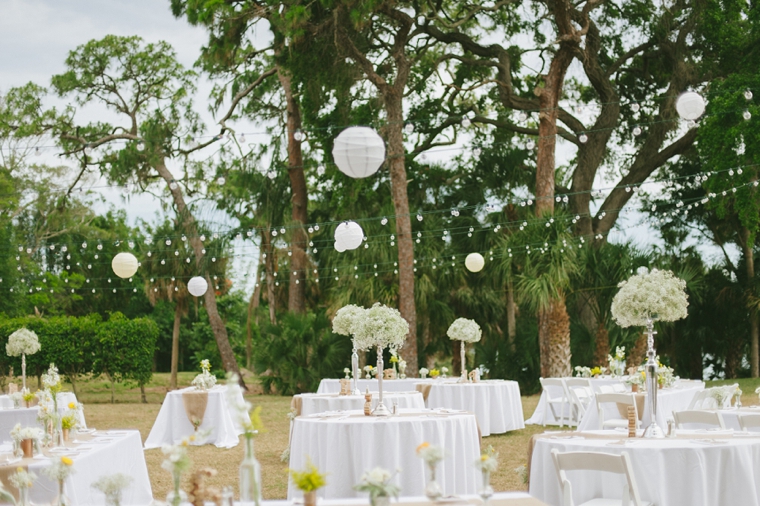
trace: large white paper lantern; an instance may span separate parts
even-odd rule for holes
[[[465,266],[469,271],[474,272],[478,272],[482,270],[484,266],[485,262],[484,258],[481,254],[477,253],[470,253],[465,260]]]
[[[120,252],[112,260],[112,269],[117,276],[121,278],[130,278],[137,272],[138,266],[138,260],[133,254],[126,252]]]
[[[374,129],[367,127],[349,127],[341,132],[335,140],[332,152],[335,163],[341,172],[352,178],[363,178],[374,175],[385,160],[385,146],[383,140]]]
[[[203,296],[206,292],[208,288],[208,284],[205,278],[199,276],[195,276],[188,281],[187,288],[190,294],[196,297]]]
[[[335,247],[337,251],[346,250],[353,250],[359,247],[363,240],[364,234],[363,230],[359,224],[353,221],[350,221],[339,224],[336,228],[334,235],[335,241]]]
[[[684,92],[677,98],[676,105],[676,109],[681,118],[688,120],[696,120],[705,112],[705,102],[702,96],[695,92]]]

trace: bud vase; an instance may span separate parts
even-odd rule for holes
[[[482,474],[482,487],[480,491],[479,490],[479,495],[483,501],[484,504],[487,504],[489,500],[492,496],[494,492],[492,487],[490,484],[490,472],[483,469]]]
[[[55,502],[55,506],[69,506],[70,503],[68,497],[64,493],[64,481],[59,479],[58,486],[58,496]]]
[[[261,488],[261,469],[260,464],[254,455],[253,442],[253,437],[245,436],[245,456],[239,467],[239,476],[240,502],[252,502],[259,506],[262,499]]]
[[[442,491],[439,485],[436,480],[436,463],[429,463],[428,465],[430,473],[429,472],[430,476],[427,484],[425,488],[425,494],[427,498],[434,502],[439,499],[442,495]]]
[[[181,483],[181,472],[177,470],[172,470],[173,488],[167,495],[166,501],[169,505],[174,506],[179,506],[181,503],[189,501],[187,495],[180,487]]]
[[[29,487],[19,487],[19,498],[16,504],[18,506],[30,506],[30,500],[29,495],[30,497]]]
[[[374,497],[370,494],[370,505],[373,506],[389,506],[390,504],[390,497],[387,495],[382,495]]]

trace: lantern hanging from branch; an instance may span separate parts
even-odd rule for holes
[[[187,287],[190,294],[196,297],[203,296],[206,292],[208,288],[208,284],[205,278],[200,276],[195,276],[188,281]]]
[[[373,128],[356,126],[345,129],[336,137],[332,152],[335,163],[339,170],[348,176],[354,178],[365,178],[375,174],[385,160],[385,146],[383,140]]]
[[[352,221],[348,221],[337,225],[334,235],[335,241],[335,247],[339,252],[343,250],[353,250],[358,248],[361,244],[363,240],[364,234],[363,230],[358,223]]]
[[[477,253],[470,253],[465,259],[465,266],[469,271],[474,272],[478,272],[482,270],[485,263],[484,258],[481,254]]]
[[[112,260],[112,269],[117,276],[121,278],[130,278],[137,272],[138,266],[138,260],[133,254],[126,252],[120,252]]]
[[[702,96],[695,92],[684,92],[677,98],[676,105],[676,109],[681,118],[688,120],[696,120],[701,117],[705,110],[705,102]]]

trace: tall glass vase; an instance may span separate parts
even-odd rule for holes
[[[359,362],[358,351],[354,342],[353,349],[351,358],[352,364],[352,374],[353,378],[352,383],[352,395],[361,395],[361,392],[358,388],[358,378],[360,378]]]
[[[650,416],[651,417],[650,424],[645,428],[643,438],[664,438],[665,436],[662,430],[657,424],[656,419],[657,409],[658,379],[656,355],[654,347],[654,336],[657,332],[653,330],[654,321],[656,316],[647,318],[647,342],[648,346],[647,355],[647,361],[645,365],[646,375],[647,398],[646,398]]]
[[[482,485],[481,489],[478,493],[482,500],[484,504],[488,504],[489,499],[490,499],[494,492],[493,488],[490,484],[490,472],[482,469]]]
[[[239,468],[239,474],[240,502],[252,502],[259,506],[262,499],[261,488],[261,466],[254,454],[253,443],[253,436],[245,436],[245,456]]]
[[[372,412],[372,416],[391,416],[392,414],[384,404],[383,399],[383,370],[384,365],[383,356],[383,348],[380,346],[377,347],[377,374],[379,397],[377,405]]]
[[[69,506],[70,503],[68,497],[64,493],[64,480],[59,480],[58,485],[58,496],[56,499],[55,506]]]
[[[436,480],[436,464],[438,463],[428,462],[429,475],[429,479],[426,485],[425,490],[425,494],[427,498],[434,502],[439,499],[442,495],[442,491],[440,486]]]
[[[29,487],[19,487],[19,498],[16,504],[18,506],[30,506],[30,498]]]
[[[460,341],[461,346],[460,347],[461,372],[461,376],[458,382],[461,383],[467,383],[468,379],[466,367],[465,346],[465,341]]]

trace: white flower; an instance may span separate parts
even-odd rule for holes
[[[417,455],[430,465],[434,465],[444,459],[446,455],[445,451],[442,447],[436,446],[425,442],[417,447],[416,451]]]
[[[10,434],[14,441],[19,442],[27,439],[38,440],[43,437],[44,433],[42,429],[37,427],[22,427],[18,422],[12,430]]]
[[[365,311],[365,316],[357,321],[354,330],[355,337],[354,342],[357,349],[370,349],[376,347],[389,347],[400,348],[404,343],[405,338],[409,331],[409,325],[403,318],[398,310],[377,303],[371,308]]]
[[[424,368],[420,368],[418,372],[419,372],[420,375],[425,375],[429,374],[429,370],[428,369],[423,367]]]
[[[105,494],[107,500],[105,504],[119,505],[121,502],[122,491],[130,485],[133,481],[133,477],[120,473],[116,473],[118,474],[101,476],[98,480],[92,483],[91,487]]]
[[[217,379],[214,375],[210,373],[210,363],[206,358],[200,362],[202,373],[197,375],[192,381],[192,385],[196,387],[196,389],[201,390],[207,390],[213,387],[216,383]]]
[[[476,342],[480,341],[482,333],[480,326],[473,320],[464,318],[458,318],[452,323],[447,331],[447,334],[451,340],[458,340],[466,342]]]
[[[39,341],[36,333],[25,328],[21,328],[12,333],[9,337],[6,346],[6,351],[9,356],[19,356],[23,354],[31,355],[39,351],[40,347]]]
[[[42,374],[42,383],[44,388],[49,389],[58,386],[60,383],[60,376],[57,368],[54,363],[50,363],[47,373]]]
[[[370,471],[366,472],[362,475],[360,483],[354,486],[354,490],[369,492],[370,498],[397,496],[401,489],[396,485],[389,482],[394,477],[390,472],[380,467],[376,467]]]
[[[447,367],[441,367],[441,372],[444,374],[448,373],[449,371]]]
[[[655,318],[660,321],[675,321],[686,317],[688,304],[687,296],[685,292],[686,282],[678,278],[670,271],[653,269],[651,272],[638,274],[619,284],[620,289],[613,299],[611,310],[614,319],[620,327],[641,326],[646,325],[649,318]]]
[[[364,317],[367,310],[366,309],[356,305],[351,304],[345,306],[337,311],[332,323],[333,325],[333,332],[342,335],[355,335],[357,323]]]

